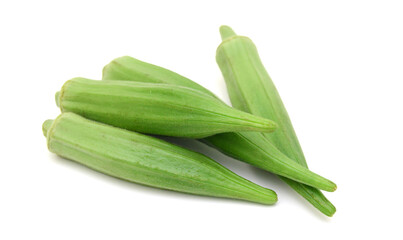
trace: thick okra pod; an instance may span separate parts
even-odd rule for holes
[[[43,123],[43,133],[47,138],[47,144],[50,151],[65,158],[75,161],[95,170],[121,179],[154,187],[201,195],[238,199],[265,204],[273,204],[278,200],[275,192],[257,185],[237,175],[211,159],[203,155],[174,145],[159,139],[89,120],[73,113],[63,113],[54,120],[48,120]]]
[[[255,131],[270,132],[275,129],[275,123],[267,119],[259,117],[234,109],[204,93],[194,89],[180,86],[165,84],[153,84],[141,82],[123,81],[97,81],[81,78],[76,78],[66,82],[56,97],[62,112],[74,112],[87,118],[119,127],[139,132],[160,135],[200,138],[224,132]]]
[[[317,189],[295,182],[291,179],[321,188],[329,190],[334,190],[335,184],[323,178],[322,178],[297,164],[282,153],[260,133],[226,133],[215,135],[201,140],[226,154],[245,162],[263,169],[290,178],[288,179],[282,177],[283,180],[292,184],[294,189],[320,210],[327,215],[332,215],[334,212],[334,207]],[[213,93],[194,82],[180,75],[163,68],[137,60],[136,59],[126,56],[114,60],[104,68],[103,75],[104,80],[122,79],[140,82],[179,84],[190,87],[197,85],[197,89],[202,89],[205,93],[217,98]],[[164,79],[164,75],[170,76]]]
[[[217,49],[216,56],[216,60],[224,77],[232,105],[238,109],[259,116],[272,119],[278,122],[279,128],[274,134],[265,136],[280,150],[289,157],[297,161],[302,165],[307,167],[306,161],[298,140],[287,112],[277,91],[269,75],[261,62],[256,48],[252,41],[246,37],[237,35],[227,26],[221,26],[220,31],[223,41]]]
[[[139,60],[128,56],[123,56],[112,61],[104,67],[102,79],[105,80],[132,80],[133,76],[136,76],[136,79],[143,79],[145,80],[140,82],[161,83],[170,84],[192,88],[214,96],[210,91],[198,84],[178,74],[167,69],[164,69],[158,66],[148,63]]]
[[[294,130],[287,112],[277,91],[271,79],[260,60],[256,47],[250,39],[246,37],[236,35],[231,28],[223,25],[220,29],[221,36],[223,41],[217,49],[216,59],[226,82],[232,105],[236,108],[259,116],[272,119],[278,123],[279,127],[277,131],[272,135],[262,134],[281,151],[290,158],[296,161],[302,166],[307,167],[307,163]],[[301,189],[295,189],[298,185],[290,184],[295,190],[301,194]],[[308,198],[306,199],[316,206],[314,199]],[[335,207],[327,209],[332,211],[328,216],[335,212]],[[321,195],[318,190],[316,195],[320,198],[325,199]],[[315,189],[310,189],[310,193],[315,192]]]

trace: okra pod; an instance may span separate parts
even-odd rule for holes
[[[234,109],[223,103],[212,98],[208,95],[192,88],[166,84],[153,84],[141,82],[119,81],[98,81],[81,78],[76,78],[66,82],[55,98],[63,112],[73,112],[90,119],[126,129],[143,133],[181,137],[201,138],[219,133],[228,132],[248,131],[271,132],[275,129],[276,124],[270,120]]]
[[[103,80],[132,80],[134,74],[137,79],[145,79],[141,82],[162,83],[169,84],[186,87],[198,90],[210,95],[215,96],[210,91],[198,84],[178,74],[167,69],[161,69],[161,67],[148,63],[139,60],[128,56],[124,56],[116,59],[112,61],[103,68],[103,72],[102,77]]]
[[[238,109],[259,116],[272,119],[278,122],[279,130],[271,135],[265,135],[276,147],[292,159],[296,160],[300,164],[307,167],[306,161],[298,140],[287,112],[277,91],[269,75],[261,62],[256,48],[252,41],[246,37],[236,35],[229,26],[221,26],[220,31],[223,41],[217,49],[216,56],[216,60],[224,77],[232,105]]]
[[[47,144],[50,151],[60,156],[77,162],[102,173],[132,182],[154,187],[199,195],[238,199],[265,204],[273,204],[278,200],[275,192],[255,184],[237,175],[213,160],[203,155],[166,142],[156,138],[89,120],[74,113],[63,113],[54,120],[46,120],[43,125],[43,132],[47,139]]]
[[[307,163],[287,112],[277,90],[262,63],[259,56],[255,45],[249,38],[236,35],[234,31],[228,26],[222,26],[220,30],[222,42],[217,49],[216,56],[216,60],[224,77],[232,105],[236,108],[255,115],[271,119],[277,122],[279,127],[277,131],[271,135],[263,134],[265,138],[291,159],[295,160],[302,166],[307,168]],[[306,193],[300,189],[298,185],[288,184],[298,192],[310,196],[306,199],[316,206],[316,200],[312,198],[309,194],[315,193],[314,197],[324,200],[324,196],[317,190],[311,189]],[[324,209],[318,208],[327,215],[332,215],[336,210],[328,201],[326,212],[322,211]],[[335,184],[333,190],[337,190]]]

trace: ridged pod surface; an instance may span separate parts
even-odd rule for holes
[[[318,176],[289,158],[280,151],[260,133],[246,133],[227,133],[219,134],[200,140],[224,153],[237,159],[273,173],[277,174],[295,190],[322,212],[329,216],[333,215],[335,208],[325,197],[322,193],[315,188],[308,186],[307,184],[326,189],[330,191],[335,189],[335,184],[328,180],[316,177]],[[215,95],[205,88],[190,80],[178,74],[163,68],[126,56],[114,60],[104,67],[103,76],[103,80],[111,80],[120,79],[141,82],[176,84],[180,84],[184,86],[191,87],[197,85],[196,89],[201,90],[205,93],[213,97],[218,99]],[[165,75],[170,76],[165,79]],[[303,181],[305,184],[298,183]]]
[[[75,161],[95,170],[121,179],[154,187],[188,193],[218,197],[238,199],[265,204],[274,204],[277,200],[276,193],[253,183],[237,175],[211,159],[201,154],[182,148],[159,139],[86,119],[74,113],[63,113],[54,120],[48,120],[43,123],[43,133],[47,138],[47,144],[50,151],[62,157]]]
[[[216,56],[216,60],[225,79],[228,91],[233,107],[252,114],[263,117],[272,119],[278,123],[279,127],[277,131],[271,135],[263,134],[266,139],[276,146],[279,150],[302,166],[307,168],[307,163],[294,130],[287,112],[279,95],[271,79],[261,61],[254,43],[247,37],[236,35],[234,31],[228,26],[222,26],[220,29],[221,36],[223,41],[217,49]],[[285,179],[287,183],[325,214],[331,216],[336,210],[334,206],[321,194],[319,190],[311,188],[303,188]],[[336,190],[336,184],[333,189]]]
[[[222,102],[212,98],[208,95],[192,88],[166,84],[153,84],[141,82],[121,81],[98,81],[81,78],[76,78],[66,82],[56,97],[56,101],[63,112],[74,112],[87,118],[137,132],[169,136],[199,138],[225,132],[251,131],[272,132],[275,128],[276,124],[270,120],[252,115],[230,107]]]
[[[174,85],[192,88],[203,92],[210,95],[215,96],[210,91],[198,84],[178,74],[167,69],[164,69],[158,66],[148,63],[139,60],[128,56],[124,56],[116,59],[112,61],[107,65],[103,69],[102,80],[133,80],[133,76],[136,76],[136,79],[145,79],[141,82],[159,83],[172,84]]]

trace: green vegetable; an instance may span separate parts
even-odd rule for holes
[[[259,116],[272,119],[277,122],[279,127],[277,131],[271,135],[263,134],[266,139],[268,140],[287,156],[297,162],[302,166],[307,168],[307,163],[292,125],[287,112],[277,91],[272,81],[261,62],[256,48],[252,41],[246,37],[236,35],[234,31],[227,26],[223,26],[219,29],[223,40],[217,50],[216,59],[226,82],[228,91],[232,105],[236,108],[253,114]],[[325,199],[320,192],[314,189],[301,189],[292,183],[288,184],[323,212],[328,215],[332,215],[336,210],[329,202],[325,202],[327,206],[326,212],[317,204],[316,199]],[[334,191],[337,185],[334,185]]]
[[[291,158],[296,160],[302,165],[307,167],[305,159],[290,120],[288,114],[276,89],[272,81],[261,62],[256,48],[252,41],[246,37],[236,35],[228,26],[222,26],[220,29],[223,41],[217,49],[216,59],[226,82],[228,91],[232,105],[236,108],[249,113],[271,119],[278,122],[279,128],[277,132],[270,135],[265,135],[277,148]]]
[[[86,119],[73,113],[63,113],[54,120],[48,120],[43,123],[43,133],[47,138],[47,144],[50,151],[65,158],[73,160],[100,172],[125,180],[155,187],[200,195],[239,199],[265,204],[273,204],[278,200],[275,192],[257,185],[237,175],[211,159],[201,154],[187,150],[158,139]]]
[[[74,112],[87,118],[115,126],[139,132],[152,134],[185,137],[200,138],[223,132],[254,131],[272,132],[275,128],[275,123],[267,119],[259,117],[234,109],[223,103],[212,98],[208,95],[194,89],[185,87],[165,84],[156,84],[122,81],[97,81],[81,78],[76,78],[66,82],[62,88],[61,92],[57,94],[56,98],[62,112]]]
[[[206,138],[202,139],[202,141],[235,158],[271,172],[320,188],[327,190],[334,190],[335,184],[301,166],[283,154],[260,133],[251,133],[227,133],[219,134]],[[137,60],[133,58],[125,56],[114,60],[104,68],[103,75],[104,80],[122,79],[139,82],[161,83],[172,84],[179,84],[190,87],[197,85],[197,89],[220,101],[214,94],[196,83],[180,75],[163,68]],[[323,197],[317,197],[320,195],[315,195],[309,199],[314,199],[324,212],[330,213],[332,210],[328,208],[327,200]],[[308,196],[311,191],[309,186],[303,185],[287,179],[290,182],[294,182],[295,187],[304,190],[299,192],[305,192],[304,196]],[[165,74],[170,77],[164,78]]]
[[[144,82],[159,83],[171,84],[190,88],[198,90],[210,95],[215,96],[210,91],[198,84],[176,73],[166,69],[162,69],[161,67],[144,62],[128,56],[124,56],[114,60],[104,67],[102,76],[103,80],[132,80],[134,74],[138,79],[144,79],[143,83]]]

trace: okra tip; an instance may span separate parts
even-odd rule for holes
[[[329,180],[327,180],[328,187],[323,189],[324,190],[329,192],[333,192],[337,190],[337,185],[333,182]]]
[[[220,28],[220,34],[223,41],[226,39],[233,37],[237,35],[233,30],[231,27],[224,25],[223,24]]]
[[[45,137],[47,137],[47,135],[48,131],[53,123],[54,120],[49,119],[45,121],[44,122],[42,126],[42,130]]]
[[[278,124],[277,123],[273,121],[268,119],[263,119],[266,121],[260,126],[264,126],[259,129],[262,132],[270,133],[275,131],[278,127]]]
[[[327,179],[325,179],[325,181],[324,185],[320,186],[318,186],[319,189],[330,192],[333,192],[337,190],[337,185],[331,181]]]
[[[330,202],[330,206],[324,211],[322,212],[329,217],[332,217],[336,212],[336,207],[332,204]]]

